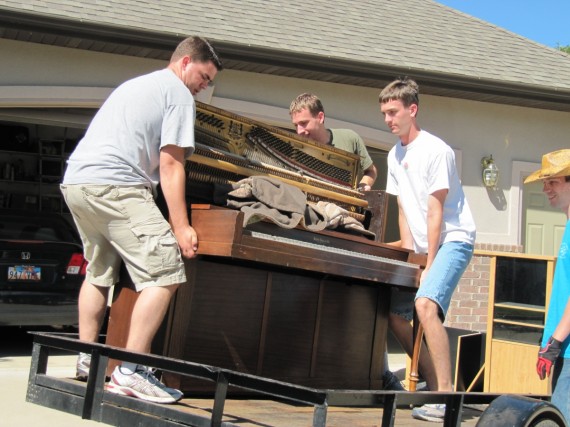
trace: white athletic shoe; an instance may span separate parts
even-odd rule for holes
[[[182,391],[167,387],[154,376],[153,370],[139,365],[134,373],[130,374],[124,373],[119,365],[116,367],[107,386],[107,390],[112,393],[136,397],[148,401],[158,403],[173,403],[181,399],[183,395]]]
[[[444,421],[446,406],[445,404],[424,404],[423,406],[419,407],[413,409],[412,413],[412,417],[416,419],[427,421],[436,422],[442,422]]]

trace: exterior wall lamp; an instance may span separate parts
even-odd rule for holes
[[[482,178],[484,186],[488,188],[493,188],[497,185],[499,178],[499,170],[494,161],[491,155],[487,157],[483,157],[481,161],[482,169]]]

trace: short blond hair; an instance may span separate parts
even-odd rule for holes
[[[379,96],[379,102],[382,104],[392,101],[400,100],[406,108],[413,104],[419,105],[419,86],[415,81],[406,77],[395,80],[386,86],[381,92]]]
[[[320,112],[324,112],[324,108],[322,103],[319,98],[315,95],[310,93],[304,93],[297,96],[292,102],[289,109],[290,115],[298,113],[304,109],[306,109],[310,112],[312,116],[316,116]]]

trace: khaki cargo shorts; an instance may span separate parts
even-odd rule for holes
[[[65,200],[71,212],[83,243],[85,257],[88,261],[86,280],[93,285],[109,288],[118,282],[121,264],[123,260],[137,291],[152,286],[166,286],[183,283],[186,279],[183,261],[178,244],[170,226],[156,205],[150,189],[143,186],[89,185],[76,184],[60,186]]]

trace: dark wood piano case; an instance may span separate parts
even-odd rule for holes
[[[377,256],[395,259],[395,263],[372,260],[362,261],[357,257],[277,242],[261,241],[241,227],[239,211],[206,206],[192,208],[192,222],[198,233],[200,242],[199,257],[186,261],[188,282],[180,287],[173,301],[163,329],[153,344],[153,352],[176,358],[230,369],[317,388],[358,389],[377,389],[381,387],[391,284],[413,290],[418,282],[419,270],[408,252],[389,249],[386,245],[371,242],[363,246],[349,241],[360,242],[362,238],[335,238],[339,233],[316,233],[317,241],[332,245],[349,243]],[[128,316],[136,295],[126,280],[117,289],[111,311],[107,339],[107,344],[124,346]],[[164,379],[167,385],[178,388],[187,394],[200,394],[213,391],[213,385],[190,378],[166,373]]]

